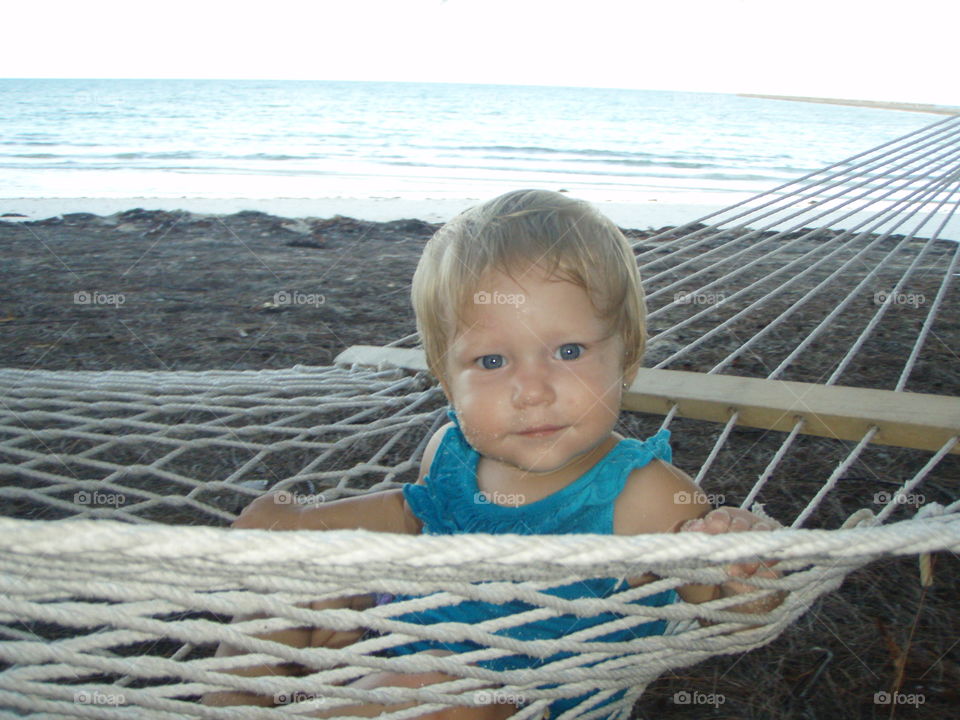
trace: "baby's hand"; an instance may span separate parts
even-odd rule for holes
[[[731,507],[723,507],[711,511],[703,517],[686,521],[678,530],[682,531],[705,532],[709,534],[719,534],[731,532],[760,531],[768,531],[783,527],[772,519],[765,519],[743,509]],[[772,569],[776,562],[759,562],[733,564],[726,567],[727,574],[734,578],[779,578],[781,573]],[[778,594],[740,606],[731,609],[742,612],[765,612],[782,603],[783,593]],[[757,590],[753,586],[733,580],[720,584],[720,597],[728,597]]]
[[[704,517],[688,520],[680,526],[680,531],[699,531],[711,534],[760,530],[773,530],[783,526],[771,519],[764,519],[746,510],[733,507],[721,507],[707,513]]]

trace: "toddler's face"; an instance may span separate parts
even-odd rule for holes
[[[623,345],[619,335],[610,335],[605,323],[596,316],[585,289],[567,281],[548,277],[536,265],[515,279],[493,270],[483,275],[446,357],[446,388],[468,442],[481,454],[527,472],[551,472],[567,466],[609,438],[618,416],[621,396]]]

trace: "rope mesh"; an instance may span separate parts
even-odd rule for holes
[[[735,407],[725,426],[695,422],[670,409],[666,418],[626,414],[622,432],[644,436],[669,425],[677,438],[705,437],[691,452],[699,484],[720,501],[768,512],[790,528],[738,536],[517,536],[419,537],[342,531],[289,533],[223,529],[248,502],[270,489],[282,502],[310,504],[397,487],[416,478],[426,441],[445,421],[443,395],[427,375],[393,368],[297,367],[286,370],[231,372],[63,372],[0,369],[0,492],[5,510],[0,522],[0,707],[52,717],[204,717],[267,718],[348,708],[353,701],[416,702],[421,706],[389,715],[412,718],[426,709],[483,704],[495,696],[523,699],[517,718],[538,718],[554,700],[591,694],[559,717],[625,717],[645,685],[667,670],[766,644],[853,570],[881,556],[960,549],[960,508],[941,471],[941,461],[956,450],[956,436],[935,454],[876,446],[871,428],[858,443],[805,436],[800,422],[789,434],[739,428]],[[938,392],[930,367],[956,360],[943,339],[957,327],[955,277],[960,244],[944,239],[960,191],[960,117],[951,119],[818,171],[712,216],[634,243],[650,306],[649,366],[832,384],[846,382],[887,390]],[[785,589],[786,601],[770,613],[745,614],[729,608],[754,596],[654,608],[631,601],[689,582],[718,583],[725,564],[759,557],[778,560],[782,578],[752,580],[757,598]],[[478,624],[416,625],[400,616],[465,599],[526,602],[528,611]],[[255,637],[266,632],[310,626],[370,631],[363,641],[342,648],[296,647]],[[591,617],[609,611],[617,618],[549,640],[514,640],[496,631],[546,617]],[[606,597],[565,600],[547,590],[590,577],[635,577],[650,572],[663,579]],[[348,682],[383,670],[447,672],[454,680],[421,688],[362,689]],[[415,638],[475,641],[483,650],[446,656],[422,653],[393,657],[383,651]],[[213,708],[196,702],[205,693],[229,687],[274,697],[277,707]],[[372,592],[418,596],[363,611],[310,605]],[[669,633],[610,644],[596,638],[655,619],[669,621]],[[295,662],[301,673],[247,678],[226,672],[236,666]],[[494,672],[477,663],[519,652],[543,659],[537,666]],[[808,480],[787,485],[777,480],[797,465],[809,466]],[[219,642],[227,642],[252,654],[214,658]],[[908,357],[885,338],[910,330]],[[263,617],[226,623],[234,615]],[[395,343],[412,347],[415,335]]]

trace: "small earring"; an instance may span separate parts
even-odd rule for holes
[[[622,388],[625,389],[629,388],[628,387],[628,384],[625,382],[622,383]]]

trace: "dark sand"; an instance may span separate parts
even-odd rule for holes
[[[351,344],[384,344],[414,331],[408,284],[421,250],[435,227],[415,219],[378,224],[347,219],[294,221],[253,212],[220,217],[133,210],[106,218],[81,214],[28,223],[0,223],[4,259],[0,289],[0,367],[103,370],[107,369],[184,370],[284,368],[297,364],[324,365]],[[924,705],[896,707],[899,717],[950,717],[960,702],[960,618],[955,608],[960,584],[960,562],[951,552],[935,555],[935,584],[925,592],[919,585],[916,558],[884,559],[850,575],[840,592],[828,596],[770,646],[741,656],[722,656],[663,677],[648,689],[634,716],[645,718],[785,718],[890,717],[891,706],[874,704],[874,694],[892,688],[898,658],[906,658],[901,693],[924,695]],[[856,467],[827,508],[836,514],[821,521],[834,528],[876,483],[900,480],[909,452],[880,450],[869,474]],[[914,391],[960,395],[956,355],[958,333],[955,307],[940,330],[940,342],[908,388]],[[832,458],[812,451],[807,462],[787,466],[779,478],[787,489],[826,478]],[[681,423],[674,444],[677,464],[693,473],[714,439],[700,437]],[[955,456],[942,462],[924,490],[937,499],[955,498],[958,466]],[[891,327],[882,337],[883,348],[902,360],[917,329]],[[674,703],[675,692],[719,693],[725,700],[716,706]],[[845,384],[877,385],[873,367],[845,379]],[[645,432],[658,421],[640,418],[636,432]],[[760,443],[759,431],[742,430]]]

